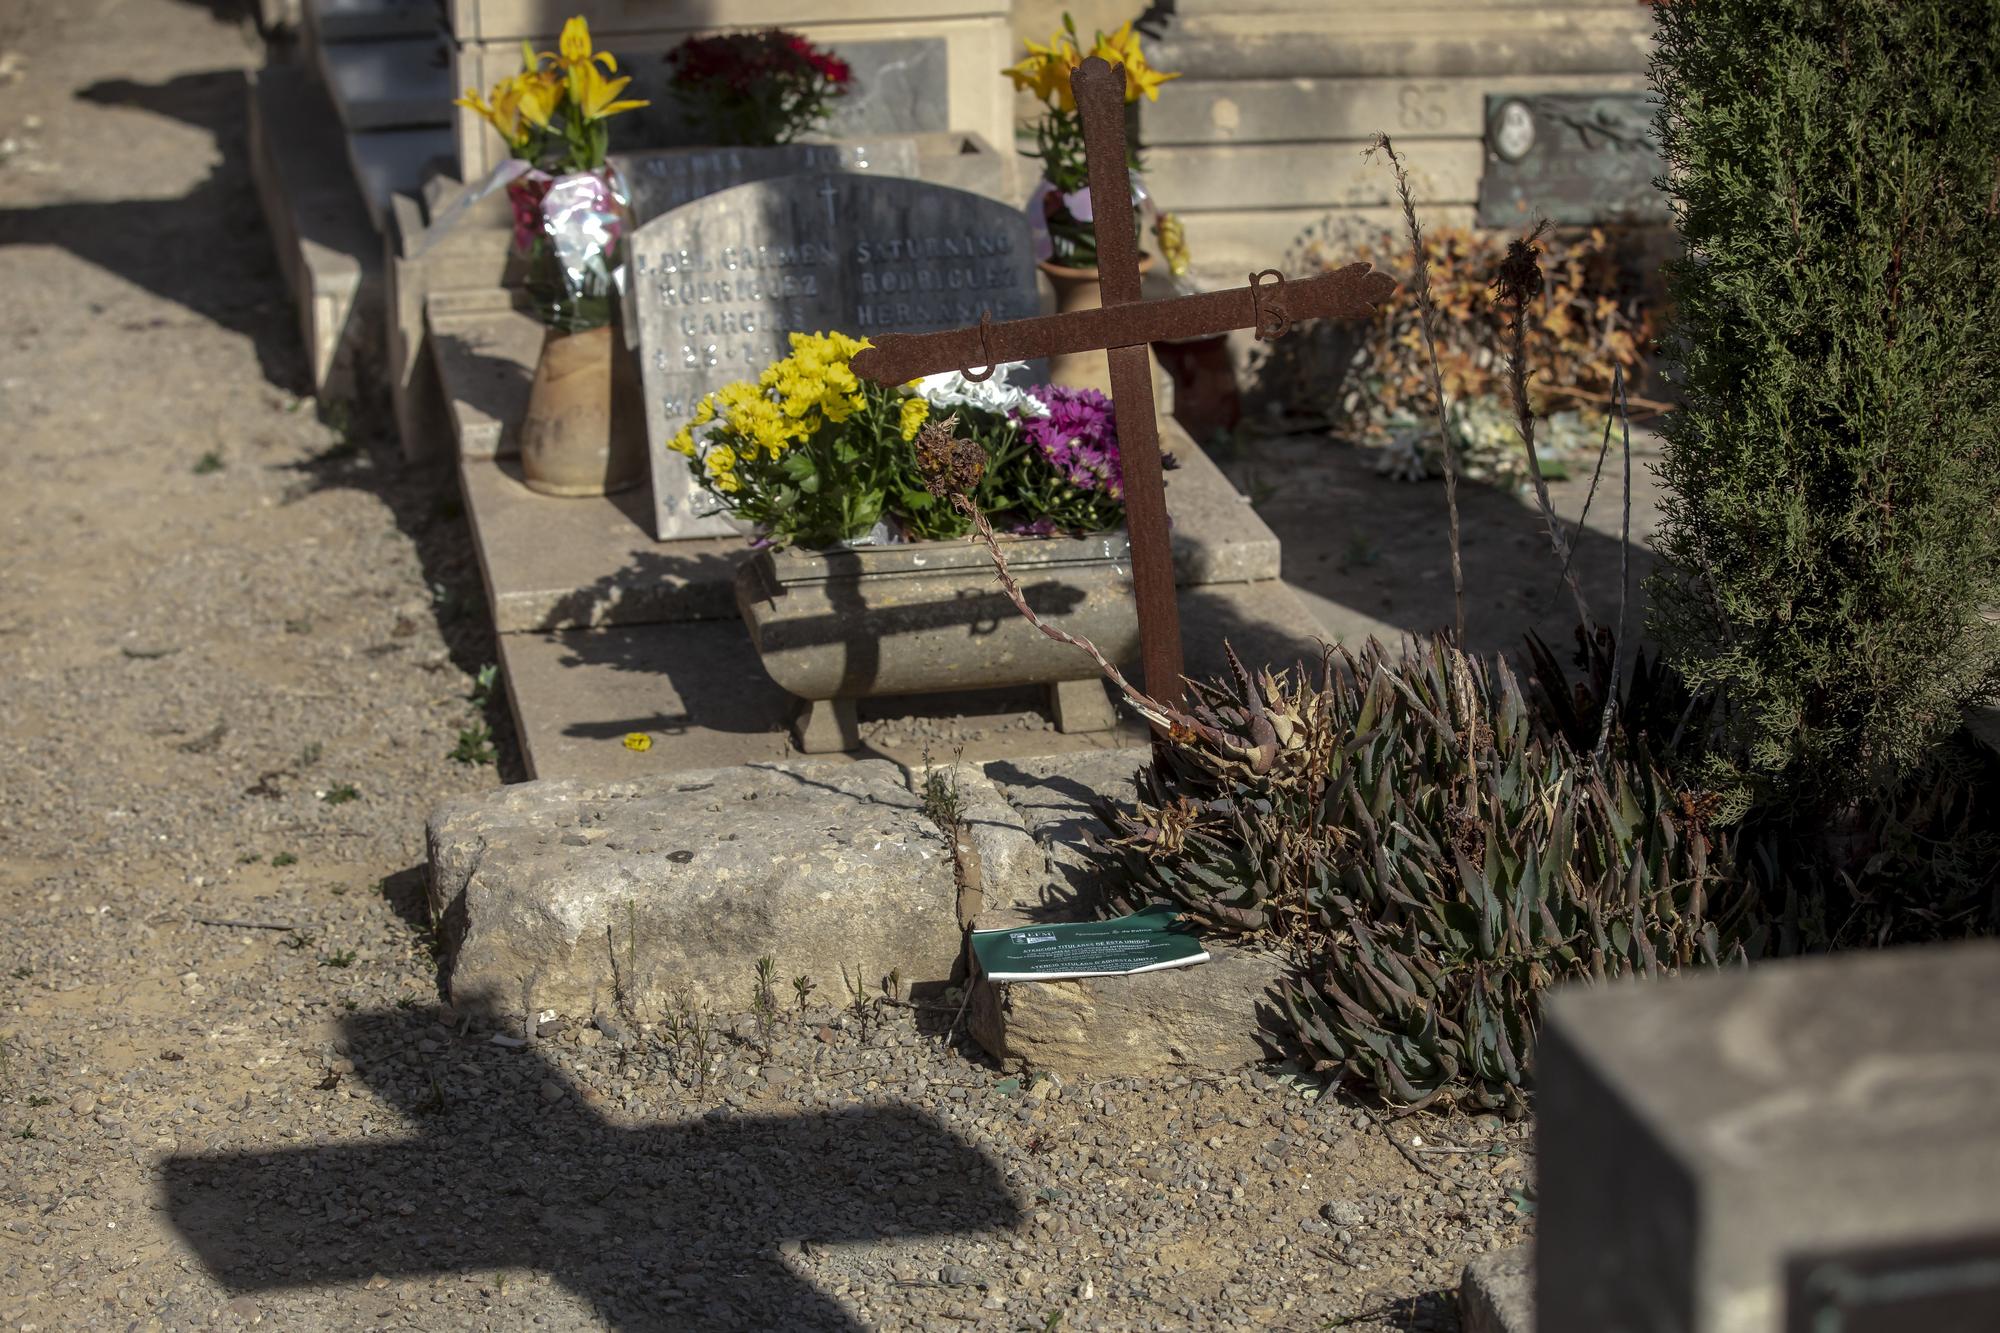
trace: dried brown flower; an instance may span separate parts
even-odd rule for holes
[[[978,443],[954,437],[957,418],[954,414],[941,419],[930,421],[921,428],[914,443],[917,462],[926,490],[934,496],[945,499],[969,497],[977,485],[986,467],[986,456]]]

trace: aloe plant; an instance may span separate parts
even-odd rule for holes
[[[1133,899],[1171,901],[1215,929],[1283,940],[1302,964],[1280,1001],[1301,1043],[1319,1062],[1403,1107],[1448,1100],[1488,1109],[1519,1110],[1543,994],[1558,981],[1659,973],[1741,959],[1735,905],[1741,900],[1722,833],[1710,826],[1703,797],[1679,789],[1635,746],[1592,759],[1544,729],[1504,661],[1485,664],[1438,637],[1411,641],[1397,657],[1372,641],[1358,653],[1330,649],[1318,672],[1250,673],[1232,659],[1232,678],[1193,686],[1188,713],[1200,726],[1177,729],[1163,758],[1140,776],[1137,808],[1103,811]]]

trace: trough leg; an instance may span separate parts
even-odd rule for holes
[[[859,746],[857,701],[850,699],[802,700],[793,722],[793,731],[797,748],[804,753],[825,753],[854,750]]]
[[[1053,682],[1048,688],[1050,708],[1058,731],[1065,733],[1098,732],[1112,729],[1116,722],[1115,712],[1099,679],[1093,677],[1088,679]]]

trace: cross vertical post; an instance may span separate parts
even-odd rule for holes
[[[1182,694],[1183,652],[1150,365],[1146,343],[1107,348],[1141,640],[1144,691],[1163,703],[1178,703]],[[1072,92],[1082,120],[1093,213],[1102,307],[1108,309],[1140,302],[1141,285],[1125,135],[1125,70],[1093,57],[1072,72]]]
[[[854,373],[878,384],[895,385],[924,376],[1049,355],[1104,350],[1108,356],[1142,651],[1144,691],[1160,703],[1175,704],[1183,697],[1183,660],[1176,590],[1148,347],[1150,343],[1251,329],[1265,342],[1282,337],[1298,319],[1366,319],[1395,291],[1395,280],[1360,262],[1292,282],[1273,269],[1250,274],[1246,287],[1143,302],[1135,228],[1130,223],[1131,192],[1124,129],[1124,69],[1092,56],[1072,73],[1071,87],[1081,119],[1095,217],[1101,308],[997,323],[985,317],[974,327],[932,333],[879,335],[852,359]]]

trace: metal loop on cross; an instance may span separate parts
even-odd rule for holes
[[[1284,300],[1285,279],[1282,273],[1272,268],[1250,274],[1248,283],[1255,323],[1255,337],[1261,341],[1276,341],[1288,333],[1292,325]],[[1263,284],[1266,277],[1272,281],[1268,287]]]
[[[997,368],[997,360],[993,354],[990,341],[991,311],[982,310],[978,328],[982,355],[986,358],[984,370],[976,373],[969,368],[961,369],[960,374],[966,381],[974,383],[983,383],[991,378]]]

